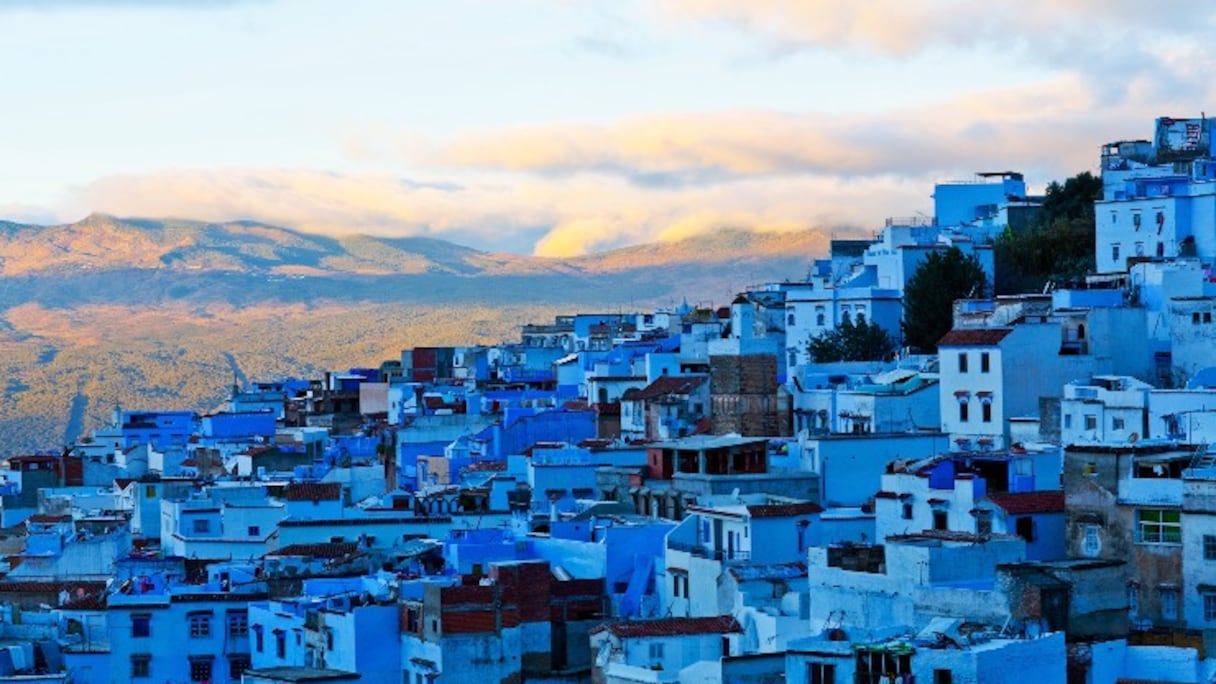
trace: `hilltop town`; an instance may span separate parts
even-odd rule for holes
[[[0,682],[383,682],[722,683],[1209,682],[1216,672],[1216,523],[1216,222],[1216,157],[1211,120],[1161,118],[1151,140],[1116,141],[1100,148],[1102,196],[1094,205],[1094,272],[1025,294],[994,296],[976,289],[953,302],[951,327],[930,349],[907,344],[905,291],[927,261],[960,254],[995,283],[997,238],[1029,227],[1044,198],[1029,195],[1023,174],[1006,170],[933,187],[934,215],[888,219],[872,240],[836,240],[804,279],[749,287],[726,305],[564,315],[522,326],[518,339],[499,344],[414,347],[374,367],[234,383],[225,409],[203,415],[173,407],[115,407],[111,423],[59,451],[12,456],[0,482]],[[897,345],[874,361],[815,359],[810,343],[844,327],[878,327]]]

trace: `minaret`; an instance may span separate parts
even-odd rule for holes
[[[731,307],[731,337],[740,340],[750,340],[754,338],[754,309],[744,294],[739,294],[733,301]]]

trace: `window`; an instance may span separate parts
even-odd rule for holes
[[[990,536],[992,533],[992,523],[991,516],[986,511],[982,511],[976,520],[976,536]]]
[[[791,312],[788,316],[787,321],[787,325],[791,326],[795,325],[795,314]]]
[[[938,510],[933,512],[933,530],[948,530],[948,519],[946,511],[942,511]]]
[[[277,658],[281,659],[285,658],[286,650],[286,634],[281,630],[276,630],[274,634],[275,640],[275,653]]]
[[[1137,511],[1138,533],[1138,542],[1146,544],[1176,544],[1181,543],[1180,510],[1152,509],[1141,509]]]
[[[1112,430],[1117,431],[1121,431],[1125,429],[1125,422],[1123,418],[1119,417],[1113,417],[1112,420]]]
[[[248,618],[247,612],[231,612],[227,615],[228,637],[247,637],[249,629]]]
[[[649,644],[649,656],[652,661],[658,661],[664,658],[664,642],[653,642]]]
[[[808,664],[808,682],[811,684],[835,684],[835,664],[819,663],[812,662]]]
[[[229,669],[229,678],[234,681],[240,681],[245,671],[249,669],[251,665],[251,658],[247,655],[228,655]]]
[[[968,373],[968,360],[966,352],[960,352],[958,355],[958,369],[959,373]]]
[[[196,612],[188,615],[189,635],[192,638],[206,638],[211,636],[211,614],[208,612]]]
[[[421,614],[421,608],[414,606],[406,606],[406,631],[409,633],[420,633],[422,629]]]
[[[1096,415],[1092,414],[1088,414],[1084,416],[1084,420],[1085,430],[1097,430],[1097,419]]]
[[[1100,528],[1096,525],[1087,525],[1084,531],[1084,535],[1081,549],[1084,556],[1092,558],[1098,556],[1101,550]]]
[[[1200,324],[1201,316],[1199,312],[1192,312],[1192,324]]]
[[[1113,243],[1111,246],[1112,257],[1111,257],[1113,261],[1118,261],[1120,254],[1120,245],[1117,243]]]
[[[195,534],[206,534],[211,532],[210,524],[210,520],[202,518],[197,518],[192,521],[192,529]]]
[[[130,656],[130,678],[143,678],[150,677],[150,666],[151,654],[134,654]]]
[[[1203,535],[1203,556],[1204,560],[1216,560],[1216,535]]]
[[[819,328],[825,326],[825,315],[822,311],[818,311],[816,315],[816,324]]]
[[[1204,312],[1203,317],[1203,323],[1212,323],[1212,312],[1208,311],[1209,312]]]
[[[1071,429],[1072,425],[1072,414],[1065,414],[1063,417],[1064,428]]]
[[[959,406],[959,422],[968,422],[969,418],[969,403],[964,401],[960,401]]]
[[[988,423],[992,421],[992,408],[990,403],[986,402],[981,404],[982,422]]]
[[[872,650],[863,648],[855,653],[855,682],[870,684],[886,684],[890,682],[907,681],[903,675],[911,675],[911,654],[904,654],[892,653],[882,650]]]
[[[933,675],[933,684],[953,684],[952,671],[947,669],[935,669]]]
[[[1144,242],[1135,242],[1135,252],[1136,256],[1144,256],[1145,252],[1144,247]]]
[[[157,494],[157,490],[156,485],[147,485],[145,488],[145,498],[155,498]]]
[[[1178,590],[1173,587],[1162,587],[1159,589],[1161,604],[1161,619],[1167,621],[1173,621],[1177,619]]]
[[[191,656],[189,665],[190,675],[190,680],[196,682],[210,682],[212,678],[213,661],[211,656]]]
[[[981,373],[990,373],[990,352],[981,352],[980,357]]]
[[[260,526],[252,525],[248,527],[248,536],[252,537],[256,537],[260,535]]]
[[[1142,219],[1141,214],[1137,211],[1133,212],[1132,216],[1134,228],[1137,230],[1141,227]]]
[[[1216,621],[1216,594],[1210,593],[1205,593],[1203,596],[1203,600],[1204,620],[1209,622]]]
[[[905,502],[902,506],[902,518],[906,520],[912,519],[913,515],[913,504]]]
[[[132,632],[132,637],[146,637],[150,636],[150,628],[151,614],[135,614],[131,616]]]
[[[1034,533],[1034,523],[1033,518],[1026,516],[1016,518],[1015,526],[1016,534],[1028,543],[1033,542],[1035,538]]]
[[[330,651],[334,651],[334,633],[332,629],[326,628],[325,632],[326,636],[326,650]]]

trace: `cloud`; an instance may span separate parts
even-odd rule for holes
[[[22,203],[0,203],[0,221],[11,221],[17,223],[48,225],[56,224],[62,221],[63,217],[61,213],[45,207]]]
[[[1130,98],[1132,82],[1147,77],[1160,79],[1157,92],[1166,93],[1171,87],[1193,83],[1213,65],[1208,38],[1216,24],[1216,6],[1206,0],[1184,0],[1164,6],[1130,0],[1029,0],[1013,3],[972,2],[968,0],[874,0],[852,3],[823,0],[659,0],[659,15],[676,24],[724,22],[764,39],[784,53],[796,48],[852,52],[856,56],[875,56],[899,60],[942,49],[962,59],[975,52],[1006,55],[1011,63],[1027,63],[1082,75],[1108,103]],[[1180,63],[1174,59],[1180,49],[1193,51],[1199,59]],[[1000,71],[993,71],[993,80],[1001,79]]]
[[[1032,188],[1096,167],[1099,145],[1113,140],[1149,137],[1154,116],[1164,113],[1197,114],[1184,99],[1135,98],[1117,106],[1099,106],[1100,96],[1075,75],[1065,75],[1020,88],[994,89],[928,105],[851,116],[762,110],[656,114],[605,124],[542,125],[434,139],[414,133],[380,130],[344,141],[353,161],[369,171],[353,173],[264,168],[177,170],[107,177],[90,185],[79,202],[93,210],[127,216],[173,216],[211,220],[249,218],[314,232],[437,236],[484,249],[562,256],[657,240],[672,240],[727,226],[771,231],[858,226],[869,236],[887,216],[929,211],[933,183],[982,171],[1016,170],[1026,173]],[[1131,82],[1134,92],[1151,93],[1151,82]]]
[[[609,124],[563,124],[530,126],[461,136],[436,145],[427,154],[428,162],[441,167],[528,173],[551,178],[587,173],[617,175],[641,186],[676,187],[732,182],[739,179],[805,174],[854,178],[892,174],[955,174],[997,168],[1060,176],[1095,166],[1097,146],[1110,140],[1147,135],[1160,107],[1185,103],[1157,98],[1110,108],[1099,105],[1100,96],[1077,77],[1066,75],[1028,86],[972,92],[967,96],[923,106],[855,115],[754,110],[728,112],[649,115]]]
[[[476,247],[553,256],[564,256],[657,240],[673,240],[724,226],[772,231],[799,229],[848,230],[842,226],[873,225],[887,214],[904,214],[927,206],[930,179],[878,177],[846,182],[834,177],[807,176],[791,178],[741,180],[724,187],[646,188],[612,176],[595,175],[558,179],[526,177],[465,179],[460,183],[406,181],[384,174],[338,174],[320,171],[270,169],[170,170],[165,172],[107,177],[90,185],[83,200],[94,210],[124,216],[182,217],[216,221],[246,218],[326,234],[423,235],[446,238]]]
[[[219,9],[242,4],[265,4],[271,0],[4,0],[0,5],[0,11],[9,10],[28,10],[49,11],[71,9],[106,9],[111,8],[134,9],[191,9],[204,10]]]
[[[1215,22],[1216,7],[1205,0],[1181,0],[1166,8],[1132,0],[1025,0],[1015,3],[976,3],[969,0],[873,0],[863,3],[843,3],[826,0],[752,0],[742,3],[732,0],[659,0],[660,11],[669,18],[687,21],[721,20],[780,41],[811,46],[848,49],[891,56],[907,56],[938,46],[968,49],[983,45],[999,50],[1061,45],[1063,36],[1085,35],[1086,40],[1072,46],[1075,51],[1110,45],[1127,52],[1145,48],[1153,36],[1164,35],[1203,38]],[[1063,55],[1048,54],[1052,59]]]

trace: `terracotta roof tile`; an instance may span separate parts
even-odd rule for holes
[[[68,515],[33,514],[28,519],[29,522],[40,523],[72,522],[72,517]]]
[[[359,549],[359,544],[354,542],[341,542],[337,543],[327,542],[320,543],[305,543],[288,545],[265,555],[270,556],[308,556],[316,558],[331,559],[344,557],[355,553]]]
[[[1065,495],[1063,491],[1043,491],[1039,492],[1011,493],[1001,493],[989,494],[987,498],[1008,513],[1013,514],[1048,513],[1059,513],[1065,511]]]
[[[703,375],[695,375],[691,376],[663,376],[641,389],[631,389],[626,391],[623,398],[627,400],[649,400],[671,395],[682,395],[690,393],[702,385],[708,378]]]
[[[337,483],[302,482],[288,484],[284,489],[283,498],[288,501],[340,500],[341,496],[341,485]]]
[[[699,618],[671,618],[611,623],[602,625],[594,629],[593,632],[606,630],[619,638],[633,638],[663,636],[676,636],[706,634],[718,634],[737,633],[742,631],[738,622],[731,615]]]
[[[1012,332],[1014,328],[978,328],[976,329],[956,329],[949,332],[938,342],[938,346],[991,346],[996,345]]]
[[[825,509],[814,502],[800,502],[794,503],[751,505],[747,506],[748,513],[754,518],[787,517],[820,513]]]

